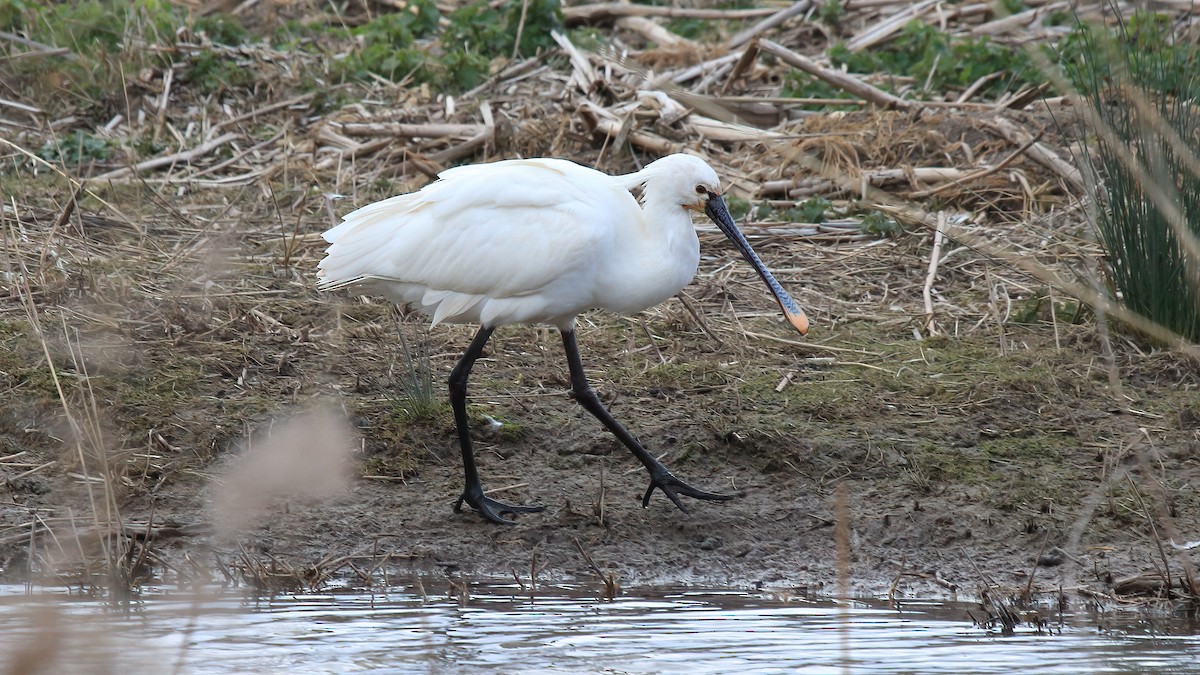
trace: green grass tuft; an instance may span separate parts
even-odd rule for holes
[[[1115,35],[1082,29],[1065,49],[1079,56],[1069,61],[1068,75],[1101,122],[1113,131],[1115,138],[1100,134],[1086,142],[1085,152],[1100,175],[1097,193],[1096,225],[1113,291],[1125,306],[1191,340],[1200,341],[1200,262],[1194,254],[1200,247],[1200,175],[1196,171],[1200,120],[1193,103],[1200,94],[1200,47],[1176,38],[1168,19],[1147,13],[1137,13],[1127,22],[1120,24]],[[1171,223],[1170,208],[1178,209],[1182,222]]]

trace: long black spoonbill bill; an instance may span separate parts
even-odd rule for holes
[[[466,409],[467,380],[495,327],[511,324],[547,324],[560,330],[568,362],[573,397],[614,434],[648,470],[651,482],[642,499],[645,507],[657,487],[685,513],[679,495],[710,501],[725,501],[733,496],[698,490],[676,477],[609,413],[587,381],[574,333],[577,314],[598,308],[628,315],[668,300],[692,280],[699,262],[699,245],[690,212],[706,212],[763,279],[790,324],[803,335],[809,326],[806,315],[769,272],[735,224],[722,197],[716,172],[694,155],[676,154],[661,158],[632,174],[613,176],[562,159],[523,159],[451,168],[420,190],[361,207],[322,235],[329,245],[318,269],[319,289],[329,290],[358,285],[398,302],[409,304],[432,316],[432,323],[479,323],[480,329],[449,376],[449,391],[463,457],[466,485],[454,508],[466,503],[494,522],[512,523],[501,515],[541,511],[544,507],[507,504],[485,496],[474,459]],[[641,188],[640,204],[631,191]]]

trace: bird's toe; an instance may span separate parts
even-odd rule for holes
[[[668,471],[664,471],[658,474],[652,474],[651,481],[643,497],[643,508],[647,507],[650,499],[655,489],[660,489],[672,502],[679,510],[685,513],[689,512],[680,499],[679,495],[706,501],[727,501],[733,499],[735,495],[709,492],[691,486],[676,477]]]
[[[467,488],[456,502],[454,509],[457,512],[461,511],[461,507],[464,502],[490,521],[502,524],[516,524],[515,520],[505,518],[502,514],[534,513],[543,511],[546,507],[539,505],[515,505],[492,499],[482,494],[482,490],[475,491]]]

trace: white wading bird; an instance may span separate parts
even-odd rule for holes
[[[449,391],[463,457],[466,487],[454,507],[459,512],[463,501],[494,522],[512,523],[500,515],[541,511],[544,507],[507,504],[485,496],[475,463],[466,410],[467,377],[497,325],[542,324],[559,328],[568,360],[573,397],[623,443],[648,470],[651,481],[642,501],[645,507],[656,487],[686,513],[678,495],[717,502],[733,498],[696,489],[674,476],[611,416],[587,381],[575,338],[575,316],[594,307],[630,315],[669,299],[692,280],[699,261],[699,244],[689,212],[705,212],[737,247],[767,285],[789,322],[803,335],[808,330],[807,316],[764,266],[732,220],[720,192],[718,174],[700,158],[679,154],[661,158],[635,173],[614,177],[561,159],[512,160],[450,169],[420,190],[368,205],[344,216],[344,222],[322,234],[329,246],[318,270],[319,289],[328,290],[359,285],[432,315],[432,323],[476,323],[482,326],[449,377]],[[641,204],[630,192],[641,187]]]

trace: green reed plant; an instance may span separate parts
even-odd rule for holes
[[[397,332],[403,352],[394,360],[390,371],[401,395],[397,397],[400,408],[409,420],[431,419],[435,417],[442,404],[434,383],[427,330],[417,326],[412,326],[413,336],[407,335],[406,324],[401,319],[397,323]]]
[[[1110,32],[1093,29],[1079,29],[1062,47],[1067,73],[1088,108],[1081,117],[1091,121],[1089,133],[1085,134],[1084,155],[1095,172],[1096,231],[1104,250],[1110,288],[1124,306],[1192,341],[1200,341],[1200,160],[1196,159],[1200,143],[1200,48],[1175,36],[1169,20],[1141,11]]]

